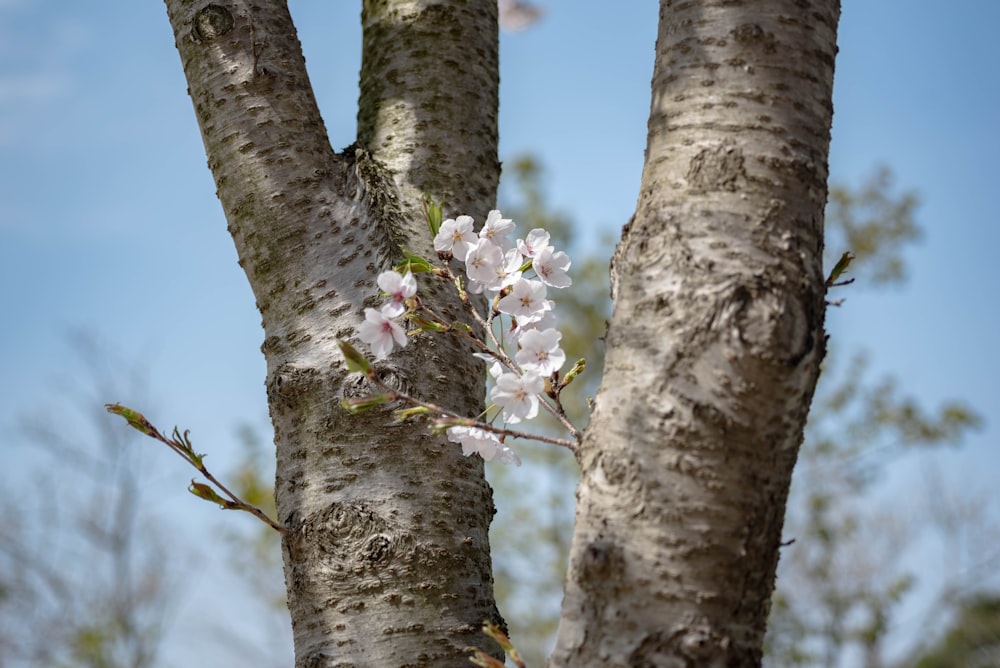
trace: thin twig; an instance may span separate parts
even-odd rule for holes
[[[172,438],[167,438],[140,413],[119,404],[105,404],[108,412],[121,416],[134,428],[146,435],[165,444],[195,468],[213,485],[229,499],[220,498],[210,487],[192,482],[191,492],[201,498],[221,504],[224,508],[245,511],[253,515],[280,533],[287,534],[288,530],[268,517],[263,511],[239,498],[208,471],[203,462],[204,455],[196,454],[190,442],[187,429],[182,433],[175,427]]]
[[[402,400],[416,406],[423,407],[434,413],[456,421],[460,424],[477,427],[490,432],[502,435],[507,435],[518,438],[531,439],[564,447],[575,453],[577,443],[566,439],[562,439],[509,429],[496,427],[488,423],[465,417],[436,404],[419,399],[401,390],[391,387],[379,379],[376,375],[373,374],[367,377],[394,399]]]

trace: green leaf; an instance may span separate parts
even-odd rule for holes
[[[224,509],[232,509],[233,503],[221,497],[208,485],[192,480],[188,489],[190,493],[200,498],[217,504]]]
[[[476,426],[476,421],[470,418],[461,418],[443,415],[434,420],[427,429],[434,435],[440,435],[446,432],[449,427],[456,426]]]
[[[469,659],[471,663],[482,668],[504,668],[504,663],[495,659],[481,649],[474,647],[468,647],[466,650],[474,653]]]
[[[499,644],[504,651],[519,668],[524,668],[524,664],[516,648],[505,633],[497,626],[491,622],[486,621],[483,626],[483,633]]]
[[[410,408],[394,410],[394,419],[398,422],[403,422],[410,418],[430,414],[433,412],[428,408],[423,406],[418,406]]]
[[[423,273],[436,272],[438,269],[427,260],[419,256],[410,253],[404,250],[403,253],[405,259],[394,266],[394,270],[400,273],[404,273],[408,271],[412,273]]]
[[[409,314],[406,319],[412,323],[419,331],[436,332],[444,332],[449,330],[447,326],[437,322],[429,320],[421,316],[413,314]]]
[[[442,222],[442,211],[440,203],[434,201],[429,195],[424,195],[424,203],[425,215],[432,238],[438,235]]]
[[[345,363],[349,372],[358,372],[370,377],[374,372],[368,360],[348,342],[342,340],[338,340],[340,348],[345,360]]]
[[[385,393],[363,397],[349,398],[344,398],[340,401],[342,407],[352,413],[358,413],[366,411],[374,407],[396,399],[396,395]]]
[[[206,455],[197,453],[194,450],[189,437],[190,430],[185,430],[183,433],[175,426],[172,433],[173,442],[184,454],[188,456],[192,464],[200,469],[203,465],[203,460]]]
[[[847,271],[851,262],[855,259],[855,255],[849,251],[845,251],[832,270],[826,282],[828,287],[837,281],[843,273]]]
[[[577,376],[585,370],[586,366],[586,360],[581,358],[577,361],[571,369],[564,377],[560,383],[558,388],[562,389],[572,382]]]
[[[148,436],[155,437],[160,435],[153,425],[139,412],[116,403],[114,404],[105,404],[107,412],[123,417],[130,426]]]

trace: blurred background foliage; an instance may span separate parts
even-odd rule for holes
[[[0,471],[4,491],[0,529],[0,666],[119,668],[146,668],[156,666],[163,630],[177,602],[174,587],[187,558],[184,550],[175,551],[162,518],[153,514],[148,486],[152,473],[150,460],[163,453],[151,453],[136,444],[144,437],[113,420],[102,407],[108,396],[131,396],[142,402],[148,396],[140,366],[122,359],[90,335],[76,331],[66,337],[79,364],[54,383],[51,403],[22,418],[13,433],[5,433],[8,448],[15,437],[29,445],[35,457],[33,471]]]

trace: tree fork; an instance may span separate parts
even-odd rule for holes
[[[379,300],[374,278],[403,250],[432,254],[420,207],[423,192],[444,200],[450,211],[483,215],[494,205],[500,166],[495,153],[498,73],[496,2],[372,0],[362,6],[364,34],[358,142],[342,154],[332,150],[310,86],[296,32],[285,3],[216,2],[212,4],[167,0],[166,4],[221,203],[264,323],[268,397],[277,451],[276,497],[279,520],[288,531],[283,541],[286,580],[298,666],[357,665],[468,665],[468,645],[497,647],[480,634],[483,620],[501,621],[493,599],[488,527],[494,510],[481,459],[462,457],[461,449],[417,425],[393,424],[387,410],[353,416],[339,406],[340,398],[365,394],[366,388],[343,370],[337,339],[353,339],[364,309]],[[378,364],[381,381],[474,416],[482,409],[484,368],[454,339],[428,340]],[[442,314],[456,313],[459,305],[431,288],[422,294]],[[470,60],[462,45],[475,42],[477,57]]]

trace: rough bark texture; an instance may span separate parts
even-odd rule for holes
[[[364,43],[358,143],[341,153],[333,152],[314,100],[294,27],[284,2],[166,0],[168,10],[220,200],[263,319],[268,395],[278,457],[276,492],[279,520],[290,531],[284,542],[286,581],[295,639],[296,667],[467,665],[466,645],[487,645],[479,630],[484,619],[500,620],[494,603],[487,531],[494,510],[479,458],[463,458],[459,446],[428,436],[422,426],[392,424],[387,411],[351,416],[339,407],[339,398],[369,392],[359,378],[345,374],[336,339],[355,340],[364,307],[380,304],[375,276],[407,250],[430,256],[431,246],[420,211],[419,196],[428,191],[452,205],[445,212],[482,216],[494,205],[499,166],[496,154],[497,38],[496,2],[372,0],[363,4]],[[482,410],[483,370],[457,343],[438,337],[408,348],[376,366],[385,381],[471,416]],[[457,318],[457,306],[425,284],[423,298]]]
[[[612,271],[614,312],[608,333],[605,375],[579,456],[582,469],[575,530],[560,628],[552,666],[758,666],[779,550],[786,495],[824,349],[824,278],[821,265],[835,43],[839,4],[836,0],[757,0],[753,2],[673,2],[662,0],[645,166],[636,213],[616,251]]]

